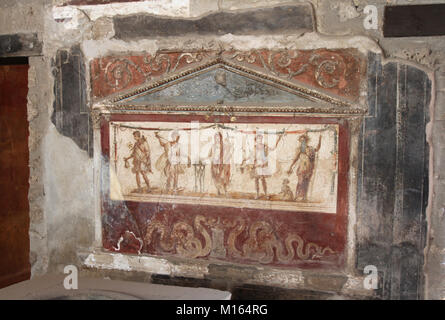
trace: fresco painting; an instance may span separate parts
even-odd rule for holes
[[[216,124],[193,122],[125,122],[115,121],[110,123],[110,199],[115,200],[216,205],[222,206],[307,212],[321,212],[335,214],[337,209],[338,149],[338,124],[260,124],[256,123]]]

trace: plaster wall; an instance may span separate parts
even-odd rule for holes
[[[425,297],[431,299],[445,299],[444,284],[445,239],[443,231],[445,227],[445,178],[442,173],[445,169],[440,160],[445,149],[445,108],[445,61],[444,52],[445,42],[441,37],[386,39],[382,37],[380,17],[378,30],[365,30],[363,26],[363,9],[366,4],[376,4],[381,17],[383,6],[389,4],[438,3],[442,1],[363,1],[341,0],[337,1],[313,0],[311,4],[315,12],[317,33],[296,31],[292,34],[235,36],[230,34],[218,36],[193,36],[147,39],[115,39],[113,17],[120,15],[149,14],[179,18],[197,18],[207,13],[228,10],[238,11],[280,4],[299,3],[304,1],[238,1],[174,0],[161,3],[154,1],[149,5],[121,4],[73,7],[54,7],[50,0],[8,1],[0,3],[0,34],[35,32],[43,43],[42,55],[30,58],[28,107],[30,126],[30,205],[31,225],[30,229],[32,276],[52,271],[61,272],[67,263],[82,266],[84,259],[88,257],[87,264],[92,263],[91,259],[111,259],[99,254],[95,257],[87,254],[97,246],[97,229],[98,220],[95,212],[94,173],[95,165],[87,150],[82,150],[75,141],[59,132],[51,119],[55,101],[54,85],[58,80],[55,72],[57,51],[62,50],[68,51],[78,44],[86,67],[95,58],[111,55],[126,55],[137,52],[155,53],[158,49],[214,49],[220,46],[245,50],[256,48],[306,48],[323,47],[338,48],[353,47],[365,52],[381,53],[387,58],[403,59],[422,69],[427,70],[434,82],[434,98],[431,104],[431,120],[427,132],[430,145],[430,195],[428,209],[428,234],[425,252]],[[325,281],[297,272],[290,273],[284,276],[273,270],[259,274],[257,283],[299,288],[322,289],[347,293],[350,287],[356,295],[361,285],[362,278],[353,275],[336,283],[332,277]],[[141,264],[150,269],[160,263],[159,270],[166,270],[165,274],[195,277],[206,273],[206,267],[188,266],[187,262],[153,261],[144,258],[142,262],[117,255],[112,258],[116,269],[142,271]],[[352,236],[357,227],[352,214],[348,233]],[[238,274],[238,268],[229,269],[222,272],[222,277]],[[90,80],[89,68],[85,67],[83,77]],[[351,251],[355,245],[352,240],[349,244]],[[86,80],[86,92],[91,84]]]

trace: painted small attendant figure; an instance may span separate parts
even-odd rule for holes
[[[294,200],[294,196],[289,185],[290,182],[289,179],[285,178],[284,180],[283,178],[282,185],[280,195],[282,200],[287,201],[292,201]]]
[[[150,185],[149,180],[147,176],[147,172],[152,173],[151,165],[150,148],[146,139],[145,136],[141,135],[140,131],[134,131],[133,134],[135,141],[134,145],[131,148],[131,153],[128,157],[124,158],[126,168],[129,168],[128,160],[133,159],[133,166],[132,171],[136,177],[137,188],[134,192],[140,193],[145,192],[150,192]],[[140,176],[142,176],[147,186],[145,190],[141,186]]]
[[[320,134],[317,147],[315,148],[308,145],[309,141],[309,137],[306,133],[300,136],[298,140],[300,144],[296,151],[296,154],[291,164],[287,173],[289,175],[292,173],[294,165],[300,160],[296,173],[298,180],[296,188],[295,201],[307,201],[309,185],[313,176],[315,167],[315,161],[317,153],[320,150],[322,137]]]

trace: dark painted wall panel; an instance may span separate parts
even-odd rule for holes
[[[384,14],[384,18],[383,33],[385,37],[401,37],[424,36],[436,36],[445,35],[445,4],[430,4],[428,5],[415,5],[389,6],[385,7]]]
[[[368,73],[368,101],[370,108],[369,116],[364,119],[362,129],[362,140],[360,146],[363,150],[360,159],[362,163],[359,174],[358,221],[358,239],[357,266],[360,271],[367,265],[376,265],[384,278],[380,294],[383,298],[400,299],[417,299],[422,297],[423,293],[422,283],[423,249],[425,245],[425,210],[426,206],[428,173],[428,148],[425,135],[426,124],[429,118],[428,111],[431,84],[426,73],[413,67],[399,63],[389,62],[379,69],[381,57],[370,53]]]
[[[192,34],[207,35],[209,34],[220,35],[231,33],[236,35],[253,34],[264,34],[293,33],[297,31],[314,31],[314,24],[311,6],[306,5],[300,5],[296,6],[283,6],[251,10],[244,12],[222,12],[214,13],[198,19],[181,19],[163,18],[147,15],[119,16],[114,18],[115,39],[132,39],[142,37],[147,38],[171,36],[178,36]]]
[[[90,158],[93,152],[92,145],[92,132],[91,121],[87,105],[85,69],[82,53],[78,47],[67,50],[59,50],[55,62],[54,75],[56,80],[54,89],[56,98],[54,105],[54,111],[51,119],[60,133],[71,138],[82,150],[88,151]]]
[[[20,34],[0,35],[0,57],[11,57],[20,56],[25,57],[32,56],[41,55],[42,47],[42,42],[40,42],[36,33],[30,34]]]

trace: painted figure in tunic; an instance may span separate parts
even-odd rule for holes
[[[184,166],[180,163],[181,155],[179,142],[180,136],[176,131],[172,133],[170,141],[160,136],[158,132],[155,132],[155,135],[164,151],[161,155],[157,160],[155,165],[157,169],[165,175],[166,179],[166,190],[169,192],[176,192],[180,191],[178,187],[178,179],[179,175],[185,172]]]
[[[316,155],[320,149],[321,145],[322,136],[320,135],[317,147],[315,148],[308,145],[309,141],[309,138],[307,134],[304,134],[298,138],[300,144],[297,150],[293,161],[288,170],[288,176],[292,173],[294,166],[299,159],[299,164],[296,173],[298,180],[296,188],[295,201],[305,201],[307,200],[309,184],[310,184],[314,172]]]
[[[140,175],[142,176],[147,186],[146,192],[150,192],[150,185],[149,180],[147,176],[147,172],[152,173],[151,165],[150,148],[146,139],[145,136],[141,135],[140,131],[134,131],[133,134],[135,141],[134,145],[131,148],[131,153],[128,157],[124,158],[126,168],[129,168],[128,160],[133,159],[133,166],[132,171],[135,175],[138,189],[137,188],[136,192],[143,192],[143,188],[141,186]]]
[[[260,199],[260,181],[262,186],[265,198],[268,199],[269,197],[267,191],[267,183],[266,179],[273,174],[272,169],[269,165],[269,152],[275,150],[282,137],[281,134],[274,147],[270,147],[262,142],[264,137],[262,134],[256,134],[255,139],[253,157],[253,165],[247,166],[250,170],[250,175],[255,181],[256,196],[255,199]],[[243,160],[243,163],[241,165],[241,170],[243,173],[243,165],[246,160]]]
[[[231,145],[223,140],[222,132],[217,132],[214,137],[214,143],[212,149],[210,150],[209,157],[211,160],[211,173],[213,181],[217,190],[218,195],[222,194],[227,195],[228,187],[230,183],[231,171],[231,166],[230,162],[231,156]]]

